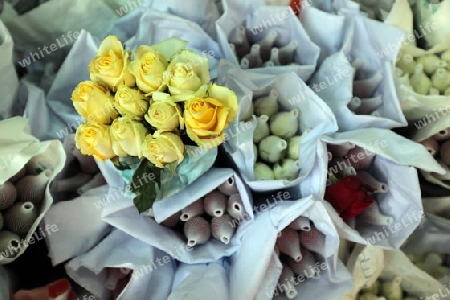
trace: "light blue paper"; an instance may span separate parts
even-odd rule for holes
[[[169,169],[162,169],[160,180],[160,190],[157,195],[156,202],[174,194],[179,192],[197,179],[212,167],[216,159],[218,151],[217,147],[210,150],[205,150],[204,148],[192,146],[185,146],[185,157],[182,163],[177,168],[175,171],[177,176],[173,175]]]
[[[156,189],[156,202],[170,196],[179,192],[192,183],[212,167],[216,159],[218,151],[217,147],[210,150],[194,146],[185,146],[185,157],[182,163],[175,170],[176,175],[174,176],[168,168],[161,169],[160,181]],[[127,197],[135,198],[135,193],[128,187],[132,184],[132,180],[135,173],[139,166],[139,164],[129,169],[122,170],[116,169],[123,179],[125,184],[122,190]]]

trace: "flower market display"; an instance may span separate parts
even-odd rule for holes
[[[450,1],[366,0],[178,0],[22,1],[0,0],[0,90],[2,94],[0,116],[0,300],[82,300],[179,300],[183,299],[252,300],[256,299],[335,300],[393,300],[450,299],[450,104]]]

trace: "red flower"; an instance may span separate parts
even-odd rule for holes
[[[358,215],[367,207],[372,204],[374,200],[368,196],[368,192],[372,192],[373,188],[363,183],[355,176],[348,176],[333,185],[328,186],[325,192],[325,200],[329,202],[336,210],[343,219],[344,221]]]
[[[290,6],[294,12],[294,13],[297,17],[299,13],[300,13],[302,4],[302,0],[291,0],[290,5]]]
[[[47,286],[49,295],[49,299],[54,299],[67,293],[65,300],[75,300],[77,296],[76,295],[74,291],[73,291],[69,282],[67,279],[61,279]]]

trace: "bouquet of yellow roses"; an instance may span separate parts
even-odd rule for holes
[[[78,84],[72,95],[73,106],[86,122],[78,127],[76,134],[76,144],[83,154],[93,156],[101,161],[111,159],[118,168],[130,168],[130,161],[139,166],[134,176],[147,172],[153,173],[155,182],[159,180],[159,169],[167,168],[175,177],[177,168],[185,158],[185,146],[196,145],[206,150],[214,148],[224,142],[226,136],[224,131],[235,118],[238,108],[237,98],[234,92],[225,87],[210,82],[208,58],[186,48],[187,41],[171,38],[151,46],[141,45],[135,50],[133,59],[130,51],[125,50],[116,36],[108,36],[101,44],[97,54],[88,66],[91,81],[85,81]],[[149,208],[155,199],[158,187],[150,182],[132,190],[136,194],[135,203],[141,212]],[[145,195],[148,199],[144,203],[137,204],[136,199]]]

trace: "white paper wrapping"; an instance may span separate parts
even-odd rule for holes
[[[423,95],[415,93],[410,86],[403,84],[397,79],[397,89],[402,109],[408,121],[415,122],[424,120],[428,116],[432,115],[438,111],[443,108],[447,110],[448,104],[448,96],[438,95],[435,96],[431,95]]]
[[[268,5],[288,6],[290,4],[290,0],[265,0],[265,3]]]
[[[0,164],[2,172],[0,174],[0,184],[2,184],[18,172],[34,156],[41,154],[52,158],[53,165],[51,169],[52,173],[45,190],[45,197],[39,208],[39,215],[27,235],[24,237],[20,246],[20,250],[15,257],[11,258],[1,257],[0,264],[5,264],[13,262],[16,258],[23,254],[28,246],[33,234],[49,209],[53,202],[53,198],[50,193],[49,186],[52,181],[64,167],[65,155],[62,145],[59,141],[49,141],[41,142],[37,139],[29,134],[29,128],[26,119],[21,117],[16,117],[4,120],[0,122],[0,157],[2,158]]]
[[[56,265],[76,256],[86,253],[111,231],[111,227],[101,219],[103,204],[102,200],[108,192],[109,187],[105,185],[101,187],[90,190],[81,196],[70,201],[62,201],[51,207],[45,217],[44,222],[49,225],[54,224],[58,225],[58,231],[47,236],[46,239],[48,245],[49,253],[53,265]]]
[[[347,29],[345,25],[345,17],[341,15],[336,15],[325,12],[313,6],[307,5],[303,5],[299,17],[300,21],[313,42],[320,47],[320,55],[318,61],[318,65],[321,65],[326,58],[339,51],[343,45],[344,35]]]
[[[294,72],[301,78],[306,81],[315,70],[317,62],[319,56],[320,48],[312,42],[307,33],[289,6],[266,6],[263,0],[256,1],[252,0],[239,1],[235,0],[226,0],[224,3],[225,12],[216,23],[217,29],[217,38],[225,58],[234,64],[238,64],[237,58],[233,53],[228,42],[228,37],[231,31],[236,27],[242,25],[248,28],[261,28],[262,32],[257,35],[263,35],[256,40],[259,40],[272,29],[278,32],[277,43],[284,46],[293,40],[298,42],[299,46],[294,55],[295,65],[277,66],[269,68],[258,68],[246,70],[253,73],[268,74],[280,74],[290,72]],[[284,19],[281,17],[275,18],[276,15],[281,16],[288,16]],[[268,26],[267,20],[274,25]]]
[[[444,197],[440,198],[423,198],[424,209],[426,213],[426,217],[424,218],[419,226],[408,239],[401,249],[407,253],[415,254],[432,253],[437,253],[448,254],[448,245],[450,242],[450,226],[448,210],[448,197]]]
[[[194,22],[200,25],[210,36],[214,38],[216,33],[215,22],[219,19],[220,15],[215,1],[211,0],[199,0],[191,1],[187,2],[182,0],[171,0],[167,1],[149,0],[149,6],[155,9],[162,11],[167,11],[167,12],[180,17]]]
[[[3,119],[9,118],[13,116],[12,111],[13,104],[19,87],[19,83],[18,79],[13,62],[13,41],[11,36],[4,24],[0,20],[0,54],[2,58],[0,62],[0,90],[2,97],[0,111],[0,120]]]
[[[82,31],[65,61],[59,70],[50,90],[46,97],[43,91],[38,88],[28,88],[28,101],[25,114],[28,118],[34,135],[41,139],[58,139],[63,140],[69,134],[74,133],[77,127],[84,122],[75,110],[70,99],[73,90],[80,81],[89,80],[89,74],[87,68],[90,61],[96,54],[98,45],[99,45],[89,33]]]
[[[219,46],[199,25],[195,23],[176,16],[150,9],[143,13],[140,18],[138,30],[135,32],[135,36],[125,43],[126,48],[133,51],[140,45],[152,45],[169,38],[177,38],[188,41],[187,48],[192,49],[208,58],[211,78],[217,77],[217,62],[223,56]],[[132,24],[134,22],[130,20]]]
[[[119,230],[115,230],[90,251],[73,259],[66,264],[66,270],[68,275],[76,282],[84,288],[100,298],[105,300],[112,299],[109,292],[106,288],[106,268],[108,267],[132,269],[133,273],[129,282],[117,299],[167,299],[170,292],[175,270],[175,262],[169,255],[134,238]]]
[[[310,82],[319,96],[328,104],[335,114],[339,127],[339,131],[345,131],[368,127],[389,128],[406,126],[407,122],[402,112],[397,94],[393,69],[404,33],[399,29],[356,15],[348,15],[345,20],[345,27],[344,38],[342,42],[342,51],[335,52],[325,60]],[[364,115],[356,115],[346,106],[354,96],[366,98],[378,96],[382,97],[383,104],[375,110],[380,116]],[[382,73],[382,79],[379,85],[365,88],[367,96],[354,95],[354,79],[364,79],[369,78],[377,73]],[[362,64],[361,70],[355,70],[351,63],[359,60]],[[384,32],[383,36],[373,36],[371,32]],[[356,78],[354,72],[363,73],[364,78]],[[341,21],[335,16],[330,26]],[[334,48],[328,46],[329,51]]]
[[[325,200],[324,204],[339,233],[340,237],[362,244],[373,244],[379,247],[390,249],[399,247],[420,223],[423,212],[420,194],[420,188],[415,167],[439,173],[445,172],[434,160],[423,146],[384,129],[373,128],[350,131],[322,137],[317,148],[315,167],[309,176],[299,184],[302,195],[317,194],[321,199],[325,194],[327,175],[329,173],[326,143],[339,144],[352,143],[376,154],[372,167],[368,170],[378,181],[388,184],[388,192],[384,194],[377,194],[376,199],[382,213],[392,217],[394,221],[390,228],[356,223],[356,231],[348,226],[329,203]]]
[[[387,17],[384,21],[384,23],[394,26],[405,31],[410,35],[413,35],[414,39],[414,46],[416,43],[416,39],[414,35],[413,20],[414,17],[412,13],[411,7],[408,0],[395,0],[392,7]]]
[[[403,31],[399,29],[364,17],[359,15],[351,15],[346,18],[349,22],[348,26],[349,26],[345,40],[343,49],[346,55],[354,59],[361,58],[364,63],[363,65],[365,70],[371,73],[382,69],[384,61],[389,61],[392,65],[396,62],[396,58],[401,45],[400,41],[402,41],[405,35]],[[373,35],[372,32],[378,32],[382,31],[384,35]]]
[[[219,82],[229,87],[237,93],[240,108],[237,119],[232,123],[227,131],[228,138],[225,144],[226,151],[230,154],[246,183],[255,191],[267,191],[290,187],[296,185],[312,171],[314,161],[310,159],[314,152],[316,141],[321,135],[336,132],[338,127],[334,116],[329,107],[300,79],[294,73],[290,73],[277,76],[251,73],[238,69],[228,62],[222,62],[219,69],[220,73]],[[282,180],[275,180],[255,181],[253,174],[253,133],[257,121],[253,119],[251,128],[243,125],[242,118],[248,110],[253,97],[263,96],[268,94],[272,88],[278,92],[280,106],[288,110],[296,108],[299,112],[299,129],[304,136],[301,141],[299,158],[302,168],[297,179],[292,181]]]
[[[219,17],[219,12],[214,0],[197,0],[188,2],[181,0],[170,0],[166,1],[150,0],[145,1],[141,0],[129,1],[131,0],[104,0],[119,17],[133,15],[136,13],[140,14],[148,8],[152,8],[160,11],[169,13],[197,23],[210,35],[214,38],[215,32],[215,22]]]
[[[38,52],[38,47],[42,49],[44,45],[49,46],[57,43],[58,38],[61,45],[66,44],[63,38],[63,36],[72,44],[67,37],[68,32],[79,32],[84,29],[96,35],[100,35],[119,17],[102,1],[92,2],[85,0],[74,2],[67,0],[51,0],[22,15],[17,14],[8,2],[5,3],[4,11],[0,14],[0,18],[4,23],[14,37],[18,47],[28,52]],[[66,17],[69,13],[70,18]]]
[[[328,57],[310,82],[310,85],[316,85],[317,94],[328,104],[335,114],[339,127],[339,131],[345,131],[371,127],[384,128],[390,128],[406,126],[407,122],[403,114],[397,97],[393,72],[393,68],[388,62],[384,62],[381,68],[383,75],[383,80],[371,96],[382,95],[383,103],[376,111],[380,113],[380,116],[364,115],[356,115],[346,106],[353,97],[354,70],[351,65],[341,51],[331,56]],[[325,88],[320,89],[321,86]]]
[[[185,263],[205,263],[215,261],[223,257],[232,255],[240,246],[241,242],[241,238],[253,218],[252,202],[249,191],[238,177],[232,169],[215,169],[211,169],[181,192],[153,204],[156,220],[144,214],[139,214],[133,203],[133,198],[125,198],[122,191],[112,187],[109,192],[111,201],[107,201],[103,214],[103,220],[115,227],[127,233],[144,242],[168,253],[173,257],[178,260]],[[185,238],[171,229],[157,223],[188,205],[218,186],[232,176],[236,179],[238,189],[248,217],[241,221],[234,235],[229,244],[224,244],[219,241],[212,238],[206,243],[202,245],[198,245],[192,248],[187,248]],[[110,181],[106,178],[109,184]]]
[[[338,14],[339,13],[359,13],[359,6],[356,2],[345,0],[304,0],[304,1],[308,6],[312,6],[317,8],[323,11],[330,13]]]
[[[418,0],[416,6],[417,10],[416,14],[418,19],[417,24],[421,26],[421,32],[427,34],[424,36],[427,46],[427,47],[431,48],[437,45],[442,41],[450,37],[450,33],[448,16],[450,13],[450,1],[448,0],[439,1],[438,3],[434,2],[432,5],[430,1]],[[441,29],[430,32],[425,29],[423,29],[427,23],[436,23]]]
[[[275,207],[261,212],[255,217],[255,221],[249,227],[242,239],[242,244],[238,251],[232,256],[230,267],[230,299],[271,299],[271,294],[276,286],[281,270],[281,264],[278,257],[274,256],[274,248],[278,233],[297,217],[301,215],[310,219],[319,231],[326,235],[325,245],[320,254],[327,268],[320,271],[320,279],[309,279],[297,285],[298,295],[295,299],[314,299],[323,294],[325,286],[328,293],[327,299],[337,299],[351,289],[351,277],[334,255],[337,251],[339,240],[336,230],[321,201],[317,201],[313,196],[309,197],[295,201],[286,201],[278,203]],[[258,255],[254,256],[256,250]],[[266,290],[269,294],[263,293]]]
[[[274,292],[274,287],[276,287],[278,283],[278,280],[282,272],[282,264],[279,258],[275,252],[272,252],[267,268],[264,273],[260,286],[256,293],[255,299],[270,299],[270,295],[278,296]]]
[[[211,299],[212,295],[217,300],[229,300],[228,281],[228,272],[229,266],[225,259],[221,259],[220,261],[203,264],[190,264],[180,263],[176,271],[171,293],[167,299],[170,300],[182,300],[186,299],[207,300]]]

